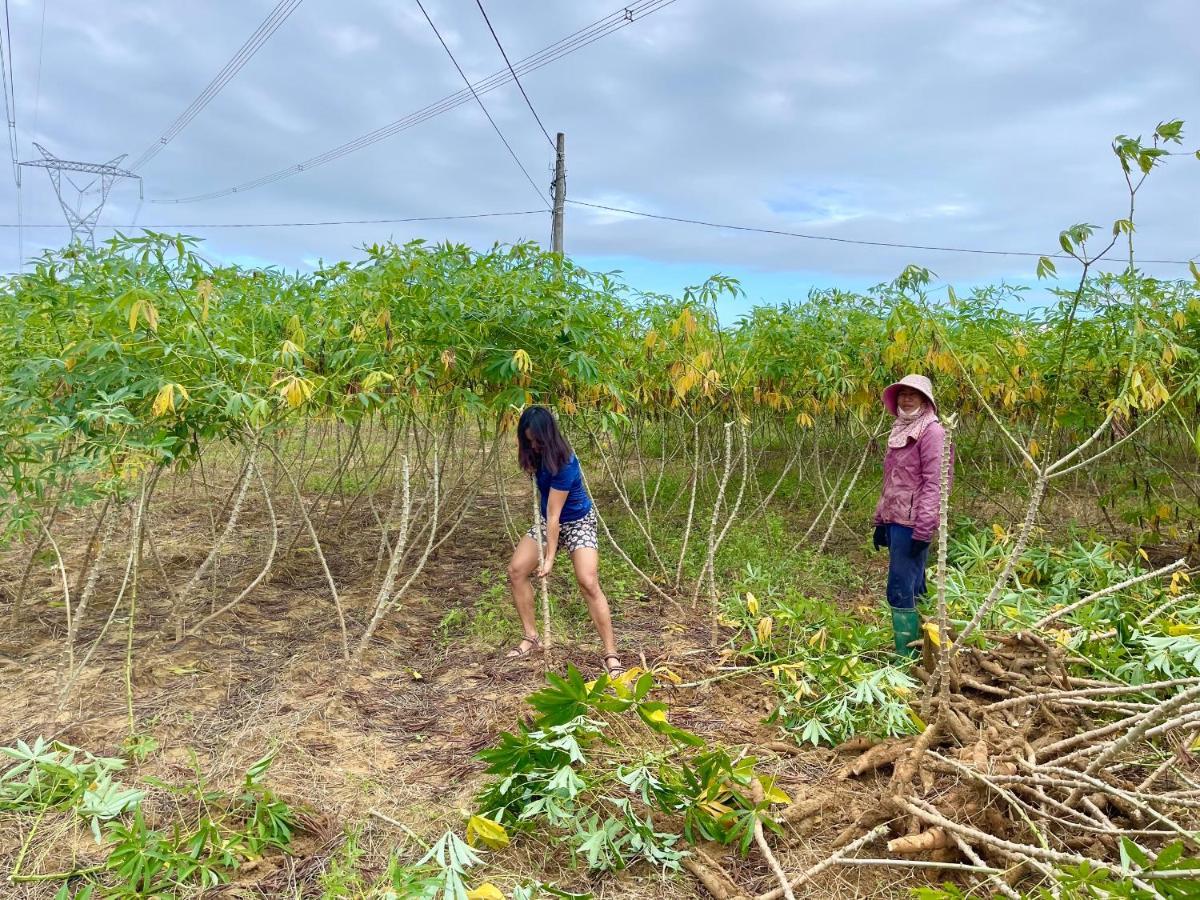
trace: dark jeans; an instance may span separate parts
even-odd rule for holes
[[[913,529],[904,525],[888,524],[889,569],[887,587],[887,597],[890,607],[904,609],[915,609],[915,597],[924,595],[926,591],[925,570],[929,547],[924,548],[916,557],[911,554]]]

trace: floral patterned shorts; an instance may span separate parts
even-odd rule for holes
[[[569,554],[584,548],[598,550],[599,546],[598,535],[598,519],[594,505],[583,518],[574,521],[560,523],[558,549]],[[546,525],[542,522],[539,535],[538,525],[531,526],[527,533],[530,538],[544,543],[546,539]]]

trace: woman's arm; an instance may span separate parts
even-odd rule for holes
[[[939,527],[941,464],[945,438],[944,427],[935,421],[925,429],[919,441],[920,467],[920,485],[914,501],[913,540],[930,542]]]
[[[539,578],[549,574],[557,551],[560,529],[560,516],[569,495],[568,491],[550,488],[547,503],[547,512],[546,533],[547,537],[543,567],[537,574]]]

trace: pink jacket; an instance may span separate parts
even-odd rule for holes
[[[945,438],[945,432],[940,422],[933,422],[925,428],[918,440],[911,440],[902,448],[889,447],[884,460],[883,489],[874,514],[874,525],[897,524],[912,527],[914,540],[931,541],[938,529],[939,517],[941,459]],[[950,475],[952,484],[953,472],[953,453],[952,449]]]

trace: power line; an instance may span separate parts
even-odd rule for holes
[[[556,146],[542,122],[511,63],[494,29],[480,0],[476,0],[477,5],[492,36],[501,54],[529,109],[552,148]]]
[[[660,220],[757,233],[868,246],[904,249],[916,249],[955,253],[1033,257],[1069,258],[1063,253],[1042,254],[1030,251],[1008,251],[972,248],[959,248],[840,238],[756,227],[707,222],[702,220],[646,213],[629,209],[581,201],[567,200],[578,205]],[[287,228],[377,224],[398,224],[544,215],[545,209],[524,210],[468,214],[393,218],[241,223],[189,223],[147,224],[136,227],[148,230],[173,231],[213,229]],[[1187,266],[1189,260],[1144,258],[1138,263]],[[54,229],[70,227],[62,223],[24,224],[24,228]],[[127,230],[129,226],[109,225],[96,225],[97,229]],[[0,229],[12,229],[20,227],[17,223],[0,223]]]
[[[190,123],[257,52],[304,0],[281,0],[270,13],[202,91],[171,124],[161,136],[144,150],[130,165],[131,170],[136,171],[152,159]]]
[[[41,22],[39,32],[38,59],[36,72],[32,130],[28,136],[37,137],[40,105],[40,88],[44,50],[45,27],[46,17],[47,0],[42,0]]]
[[[371,224],[395,224],[463,220],[534,215],[544,215],[545,209],[452,215],[394,218],[310,221],[241,223],[148,224],[136,227],[153,230],[273,228],[282,228]],[[62,228],[70,226],[59,224],[25,224],[24,228]],[[109,225],[99,225],[95,227],[122,231],[127,226]],[[0,228],[17,228],[15,223],[0,223]]]
[[[155,203],[187,203],[215,199],[251,190],[289,178],[373,145],[471,101],[474,94],[464,88],[408,115],[303,161],[236,185],[200,194],[177,198],[152,200]],[[512,73],[506,68],[474,84],[474,93],[481,96],[511,81],[514,72],[525,75],[575,52],[671,4],[677,0],[638,0],[534,53],[514,64]]]
[[[1060,252],[1045,254],[1028,251],[1017,251],[951,247],[841,238],[757,227],[737,225],[649,213],[620,207],[568,199],[566,203],[659,220],[741,231],[865,246],[974,254],[1031,257],[1070,258]],[[354,219],[306,221],[237,223],[194,223],[148,224],[137,227],[152,230],[280,228],[371,224],[395,224],[541,215],[545,213],[544,209],[398,218]],[[1144,258],[1139,263],[1170,265],[1187,265],[1189,260]],[[61,223],[53,224],[25,224],[24,228],[62,228],[67,226]],[[127,226],[97,225],[100,229],[121,230]],[[0,223],[0,228],[18,228],[15,223]]]
[[[0,43],[0,77],[2,77],[10,156],[13,168],[14,184],[20,189],[19,154],[17,139],[15,93],[13,79],[11,31],[9,21],[9,2],[4,0],[4,33]]]
[[[472,85],[470,81],[456,59],[427,12],[421,0],[416,0],[417,4],[428,23],[480,108],[512,158],[538,196],[545,202],[548,210],[550,206],[549,201],[538,187],[501,131]]]
[[[1064,258],[1072,258],[1062,252],[1042,253],[1031,251],[1000,250],[927,245],[848,238],[718,222],[654,213],[579,200],[567,199],[566,203],[645,218],[721,229],[789,237],[808,240],[854,245],[968,254],[1004,256]],[[1188,260],[1142,259],[1143,263],[1186,265]]]
[[[24,258],[23,198],[16,121],[15,85],[12,64],[13,54],[8,0],[4,0],[4,32],[0,44],[0,74],[2,78],[10,157],[12,163],[16,197],[16,208],[18,243],[18,269],[23,272]]]

